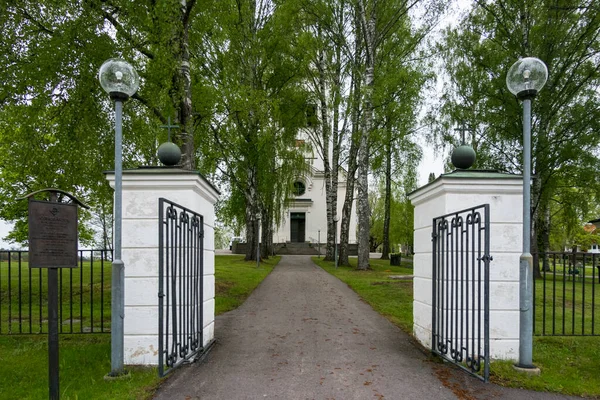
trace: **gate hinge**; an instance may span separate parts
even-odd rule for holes
[[[477,259],[480,261],[493,261],[493,256],[489,255],[485,255],[479,258]]]

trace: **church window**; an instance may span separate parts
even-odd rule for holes
[[[293,187],[294,185],[294,193],[296,196],[300,196],[304,194],[306,190],[306,187],[304,183],[300,181],[295,181]]]

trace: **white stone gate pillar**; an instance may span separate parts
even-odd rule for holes
[[[496,359],[517,359],[519,347],[519,259],[522,249],[522,177],[490,171],[458,170],[444,175],[408,195],[414,207],[414,275],[413,332],[416,338],[426,347],[431,347],[432,331],[432,239],[433,219],[437,217],[486,203],[490,205],[490,255],[494,258],[490,263],[490,357]]]
[[[158,320],[159,230],[158,199],[162,197],[196,212],[204,216],[204,248],[203,261],[204,265],[203,332],[203,347],[214,339],[215,290],[214,267],[215,254],[214,247],[214,231],[215,213],[214,206],[220,194],[208,181],[197,172],[171,168],[139,168],[141,169],[123,171],[123,189],[122,258],[125,268],[124,300],[125,304],[124,335],[124,363],[132,365],[158,365]],[[114,188],[114,174],[110,173],[106,177]]]

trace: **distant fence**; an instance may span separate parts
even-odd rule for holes
[[[78,268],[62,268],[58,270],[59,288],[59,333],[71,334],[90,333],[110,333],[112,250],[78,250]],[[0,335],[15,334],[36,334],[47,333],[48,326],[47,291],[47,268],[29,268],[28,259],[28,251],[8,251],[0,250]]]
[[[534,334],[545,336],[600,336],[600,322],[597,315],[600,304],[600,254],[577,252],[549,252],[545,253],[534,254],[534,266],[539,265],[541,272],[541,279],[536,279],[534,287]]]

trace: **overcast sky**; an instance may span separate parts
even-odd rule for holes
[[[2,239],[8,234],[10,229],[12,225],[0,220],[0,249],[7,249],[11,246],[8,243],[3,240]]]
[[[440,154],[435,154],[433,147],[422,139],[416,141],[423,148],[423,158],[419,165],[418,184],[422,185],[426,184],[430,173],[434,173],[436,177],[444,172],[444,159],[448,153]],[[460,16],[466,12],[471,6],[470,0],[453,0],[452,5],[447,8],[448,10],[443,20],[434,31],[432,35],[439,35],[442,30],[450,26],[456,26],[460,20]],[[444,76],[440,70],[437,74],[437,80],[434,91],[439,91],[443,90]],[[427,98],[439,98],[439,93],[432,93],[425,96]],[[447,152],[451,151],[448,148]]]

